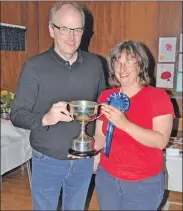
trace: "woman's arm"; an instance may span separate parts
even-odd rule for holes
[[[105,140],[105,137],[102,131],[102,129],[103,121],[99,120],[97,120],[96,123],[95,136],[94,134],[95,143],[94,148],[98,151],[102,149],[103,149]]]
[[[103,121],[99,120],[97,120],[96,122],[95,137],[94,135],[95,143],[94,147],[97,151],[101,151],[99,150],[103,149],[105,140],[105,136],[103,134],[102,129]],[[93,169],[94,173],[96,171],[98,166],[100,162],[100,153],[98,153],[94,158],[94,164]]]
[[[153,121],[153,126],[152,130],[146,129],[139,126],[129,121],[124,113],[113,107],[108,105],[104,105],[106,106],[102,106],[102,112],[110,122],[111,122],[118,128],[122,130],[127,133],[137,141],[142,144],[146,146],[151,147],[162,149],[164,149],[166,146],[169,140],[170,135],[172,130],[173,122],[173,118],[172,114],[168,114],[160,116],[154,117],[152,121]]]
[[[167,145],[171,134],[173,123],[173,119],[172,114],[168,114],[166,115],[160,116],[153,118],[153,129],[151,130],[145,129],[134,124],[128,121],[128,122],[124,128],[123,126],[123,130],[131,136],[137,141],[142,144],[146,146],[151,147],[162,149],[164,149]]]

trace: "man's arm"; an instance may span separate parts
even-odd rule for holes
[[[100,61],[99,75],[99,79],[98,90],[98,98],[100,94],[103,90],[107,89],[106,88],[106,83],[104,74],[104,70]]]
[[[14,125],[18,127],[31,130],[38,129],[46,129],[49,127],[43,127],[42,124],[42,119],[44,115],[44,113],[36,112],[32,111],[35,104],[38,92],[39,87],[39,83],[37,75],[36,75],[34,67],[28,62],[26,62],[23,67],[22,71],[21,71],[17,87],[15,94],[15,97],[11,105],[11,120]]]

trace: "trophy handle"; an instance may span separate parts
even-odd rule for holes
[[[94,121],[101,117],[103,114],[98,115],[100,116],[96,116],[90,119],[89,122],[92,121]]]
[[[98,114],[99,112],[96,112],[96,114],[94,115],[95,116],[89,119],[85,125],[87,125],[89,123],[96,120],[99,118],[103,115],[102,113],[100,114],[99,115]],[[103,105],[103,103],[101,104],[96,105],[97,107]],[[96,109],[97,111],[98,109]],[[98,115],[98,116],[97,115]]]

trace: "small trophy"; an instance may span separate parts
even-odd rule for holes
[[[89,156],[93,156],[98,153],[97,152],[93,147],[94,141],[93,137],[88,136],[86,133],[86,127],[88,123],[95,120],[101,116],[97,116],[98,114],[98,110],[99,104],[96,102],[90,101],[81,100],[77,101],[73,101],[69,103],[71,110],[74,119],[80,122],[81,126],[81,131],[79,135],[79,136],[73,138],[72,146],[73,147],[68,150],[68,153],[77,156],[85,157]]]

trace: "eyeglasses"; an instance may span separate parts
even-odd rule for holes
[[[72,30],[73,32],[73,34],[77,36],[79,36],[83,34],[84,30],[84,28],[73,28],[75,29],[64,27],[58,27],[57,25],[53,24],[52,24],[55,28],[59,29],[60,34],[63,35],[69,35]]]
[[[113,62],[114,68],[118,69],[121,68],[122,64],[123,65],[128,68],[130,68],[134,67],[134,65],[138,62],[133,62],[135,61],[130,59],[128,60],[124,63],[119,62],[115,61]]]

